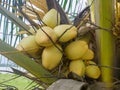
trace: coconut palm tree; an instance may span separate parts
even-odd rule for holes
[[[83,11],[84,12],[80,12],[83,8],[81,4],[82,3],[83,5],[83,0],[43,0],[6,0],[8,1],[2,0],[1,2],[0,9],[1,17],[0,15],[1,20],[0,25],[3,32],[1,32],[0,47],[0,54],[1,54],[14,62],[18,65],[25,69],[29,72],[35,77],[31,78],[37,81],[36,82],[40,84],[45,88],[58,79],[59,77],[46,70],[42,65],[37,63],[29,57],[18,51],[14,48],[18,44],[20,40],[28,34],[28,35],[32,34],[30,31],[30,27],[34,28],[34,30],[39,29],[39,24],[43,23],[45,23],[41,21],[44,16],[51,8],[55,8],[60,14],[61,18],[61,24],[72,24],[79,28],[82,26],[85,26],[86,22],[88,21],[90,25],[91,25],[100,30],[96,31],[97,32],[92,32],[92,35],[96,33],[96,37],[97,43],[97,49],[93,50],[98,53],[97,62],[99,62],[101,67],[106,67],[104,66],[112,67],[114,51],[114,47],[113,32],[111,32],[115,21],[114,20],[114,13],[115,15],[114,8],[115,4],[112,2],[116,1],[116,3],[120,3],[115,0],[95,0],[91,2],[84,2],[84,7],[87,6]],[[112,70],[107,68],[101,68],[102,72],[102,81],[105,82],[112,82],[112,78],[113,76],[109,74],[113,74]],[[87,37],[87,40],[91,41],[91,39]],[[95,48],[96,44],[92,43]],[[83,36],[86,35],[86,30],[85,33]],[[91,15],[90,13],[89,15],[90,11],[91,9]],[[89,6],[87,5],[92,4]],[[97,56],[97,54],[94,55]],[[90,10],[88,9],[91,8]],[[87,11],[87,16],[86,14]],[[94,39],[95,41],[95,36]]]

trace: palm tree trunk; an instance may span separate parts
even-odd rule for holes
[[[114,45],[114,41],[113,36],[111,32],[111,31],[104,30],[100,29],[101,30],[97,30],[96,33],[96,38],[97,42],[99,61],[100,65],[105,66],[109,66],[111,67],[113,63]],[[114,15],[114,0],[95,0],[95,21],[98,26],[109,29],[111,30],[112,28],[112,23],[114,23],[114,19],[113,21]],[[110,82],[108,83],[112,82],[112,75],[113,73],[111,69],[109,68],[105,68],[101,67],[102,75],[101,73],[101,78],[103,82],[108,82],[106,83]]]

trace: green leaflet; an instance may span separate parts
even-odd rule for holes
[[[40,65],[38,64],[34,61],[25,55],[20,52],[17,52],[17,50],[1,40],[0,41],[0,54],[1,54],[14,62],[18,65],[22,67],[28,71],[35,76],[35,77],[48,84],[50,84],[56,80],[58,80],[51,75],[53,74],[51,74]],[[7,53],[2,53],[4,52],[9,52]]]

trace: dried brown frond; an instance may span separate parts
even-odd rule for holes
[[[27,14],[30,18],[32,20],[38,20],[38,17],[37,17],[35,12],[37,12],[37,14],[41,17],[39,18],[43,18],[43,17],[48,10],[46,2],[46,0],[26,0],[26,6],[25,4],[22,8],[22,11]]]

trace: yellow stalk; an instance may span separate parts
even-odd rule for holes
[[[99,52],[98,55],[99,53],[99,61],[101,65],[106,66],[112,66],[113,61],[114,47],[114,41],[112,33],[109,31],[104,30],[100,29],[101,30],[97,30],[96,33]],[[95,21],[98,26],[112,30],[110,29],[112,29],[112,24],[110,23],[115,21],[113,19],[114,17],[114,0],[95,0]],[[103,82],[108,82],[108,83],[112,82],[112,75],[113,73],[111,69],[109,68],[103,68],[101,67],[102,74],[101,77]]]

